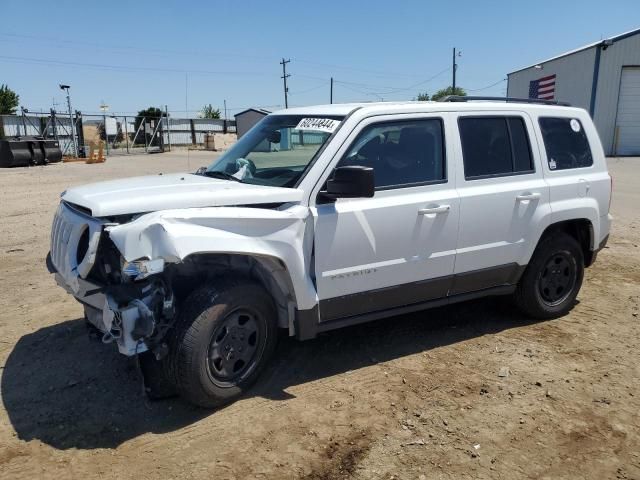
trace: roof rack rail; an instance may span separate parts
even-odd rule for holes
[[[536,99],[527,98],[505,97],[481,96],[469,96],[449,95],[440,100],[443,102],[461,102],[481,100],[482,101],[499,101],[519,103],[526,103],[539,104],[563,106],[571,106],[570,103],[552,100]]]

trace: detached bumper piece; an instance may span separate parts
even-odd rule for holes
[[[131,356],[146,352],[155,346],[154,340],[163,336],[164,332],[163,326],[174,316],[174,304],[172,296],[166,297],[164,289],[156,284],[150,284],[143,288],[141,298],[131,298],[123,300],[121,294],[114,294],[106,293],[101,295],[103,302],[101,306],[85,304],[85,314],[89,322],[103,333],[102,342],[107,343],[116,342],[120,353]]]
[[[131,356],[148,351],[148,347],[143,339],[152,333],[156,323],[153,312],[149,308],[142,300],[135,300],[126,306],[121,308],[117,306],[112,298],[107,295],[105,305],[102,312],[102,320],[106,330],[103,340],[106,344],[116,340],[120,353]]]

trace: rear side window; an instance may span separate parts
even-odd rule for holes
[[[578,119],[545,117],[539,119],[539,122],[547,155],[550,170],[558,170],[588,167],[593,164],[593,159],[588,140],[581,123]]]
[[[501,176],[515,174],[534,172],[529,139],[524,122],[521,117],[460,117],[459,126],[462,144],[465,178],[469,180],[484,178],[494,176]]]

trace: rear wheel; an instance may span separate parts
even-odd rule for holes
[[[541,241],[537,248],[518,285],[515,296],[516,302],[520,309],[529,316],[540,319],[547,319],[559,317],[569,312],[573,306],[578,293],[581,287],[584,274],[584,261],[582,249],[576,240],[566,233],[560,232],[548,236]]]
[[[174,377],[179,393],[190,402],[203,407],[215,407],[232,401],[249,388],[256,380],[274,351],[277,337],[276,309],[271,298],[260,284],[248,281],[231,281],[207,285],[197,290],[188,297],[176,327],[172,348]]]

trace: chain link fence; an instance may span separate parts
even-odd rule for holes
[[[236,133],[235,121],[219,119],[185,118],[175,118],[171,116],[153,117],[109,115],[84,115],[77,110],[72,116],[59,113],[53,110],[47,113],[34,113],[26,110],[20,115],[0,115],[0,138],[11,138],[31,136],[55,139],[59,142],[63,155],[84,157],[88,156],[90,146],[98,147],[103,144],[105,155],[164,152],[174,147],[193,147],[204,146],[206,133]]]

